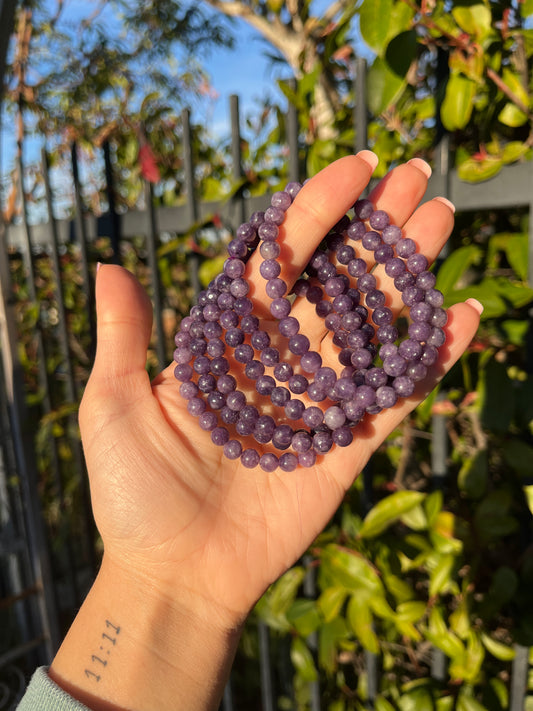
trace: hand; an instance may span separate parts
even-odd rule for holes
[[[337,509],[344,494],[377,447],[435,385],[465,350],[478,326],[479,312],[471,303],[459,304],[450,309],[446,345],[440,349],[440,360],[413,396],[362,422],[355,430],[354,443],[345,449],[337,447],[318,460],[317,466],[288,473],[247,469],[225,457],[187,411],[170,364],[151,384],[145,369],[146,353],[151,330],[151,305],[134,277],[118,266],[102,266],[97,277],[98,346],[94,368],[82,402],[80,423],[90,481],[94,515],[104,543],[104,569],[127,579],[179,609],[201,627],[226,631],[238,629],[263,590],[299,558]],[[291,286],[326,232],[348,211],[368,183],[374,166],[373,154],[366,152],[338,160],[308,182],[290,207],[280,237],[291,260],[284,263],[281,276]],[[373,191],[369,198],[412,238],[431,262],[438,256],[453,227],[453,212],[446,200],[434,199],[416,209],[428,184],[425,163],[415,160],[392,171]],[[336,351],[313,307],[302,299],[292,308],[313,348],[320,351],[325,364],[337,364]],[[246,267],[257,311],[270,318],[263,302],[264,286],[258,271],[260,257],[256,253]],[[378,281],[395,313],[403,306],[390,280],[383,273]]]

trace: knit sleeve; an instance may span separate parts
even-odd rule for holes
[[[45,667],[39,667],[34,673],[23,697],[17,707],[17,711],[89,711],[88,707],[73,698],[66,692],[54,683],[48,675]]]

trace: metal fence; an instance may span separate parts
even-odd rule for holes
[[[35,665],[49,662],[69,621],[85,595],[97,568],[98,554],[90,510],[83,458],[76,432],[75,411],[83,383],[78,374],[67,322],[62,259],[65,244],[74,245],[79,257],[79,289],[87,307],[87,340],[90,344],[94,325],[92,294],[94,269],[92,244],[100,237],[107,237],[112,260],[120,261],[123,244],[142,239],[155,319],[154,358],[161,366],[168,361],[168,335],[164,320],[162,277],[157,264],[161,233],[187,233],[202,217],[217,212],[229,228],[234,229],[253,212],[266,206],[267,196],[251,199],[241,194],[222,204],[202,204],[195,199],[193,154],[187,141],[189,112],[183,111],[184,151],[187,203],[180,207],[154,209],[150,198],[146,210],[118,214],[112,210],[100,219],[83,213],[75,150],[73,154],[72,172],[76,193],[77,215],[70,221],[55,221],[46,156],[42,159],[49,218],[47,223],[31,227],[26,219],[17,225],[0,225],[0,352],[0,620],[0,709],[13,707]],[[57,364],[52,374],[45,366],[49,347],[44,338],[42,324],[37,317],[34,344],[36,359],[34,376],[39,394],[39,402],[28,408],[23,370],[19,355],[17,321],[20,315],[12,287],[13,259],[18,259],[25,276],[29,301],[37,303],[38,290],[35,255],[42,250],[49,256],[55,281]],[[82,524],[74,530],[59,532],[44,523],[41,502],[42,484],[39,477],[35,440],[38,424],[54,414],[59,399],[66,410],[62,420],[69,445],[69,467],[76,486],[76,502]],[[477,185],[463,184],[449,167],[448,147],[445,139],[436,151],[435,166],[425,199],[442,194],[453,201],[458,211],[533,207],[533,162],[509,166],[491,180]],[[269,629],[259,626],[260,661],[257,672],[261,691],[257,706],[265,711],[276,708],[275,674],[270,662]],[[72,492],[64,487],[56,438],[50,435],[47,442],[51,483],[57,495],[59,518],[72,506]],[[528,665],[528,650],[518,646],[513,671],[510,711],[523,709]],[[447,437],[441,416],[434,416],[432,469],[437,481],[446,478]],[[297,116],[291,108],[289,115],[290,180],[299,180]],[[232,154],[236,179],[240,174],[240,141],[238,99],[232,96],[230,108],[232,123]],[[359,102],[355,113],[357,150],[366,145],[366,112],[363,100]],[[378,666],[375,656],[366,655],[370,700],[377,694]],[[311,708],[315,711],[322,709],[318,684],[311,688]],[[222,704],[225,711],[236,708],[229,684]],[[192,284],[197,286],[197,265],[193,252],[188,265]],[[437,679],[443,670],[443,657],[434,655],[433,673]],[[364,69],[359,64],[357,95],[364,96]],[[108,170],[108,195],[113,195],[112,176]],[[308,579],[306,593],[313,595],[313,581]],[[54,535],[63,542],[58,549]]]

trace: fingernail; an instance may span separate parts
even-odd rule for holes
[[[97,262],[96,267],[96,272],[97,274],[99,270],[102,265],[102,263],[101,262]]]
[[[456,209],[454,204],[451,201],[444,197],[440,196],[439,196],[435,198],[434,199],[444,204],[454,213],[455,213]]]
[[[365,149],[366,150],[359,151],[356,156],[366,162],[370,167],[372,171],[374,171],[379,161],[378,156],[373,152],[369,150]]]
[[[483,313],[484,309],[483,305],[476,299],[474,298],[470,298],[466,299],[465,303],[467,303],[475,309],[478,313],[480,315]]]
[[[420,158],[414,158],[410,160],[407,163],[415,167],[425,174],[428,179],[432,176],[432,170],[429,164],[424,160]]]

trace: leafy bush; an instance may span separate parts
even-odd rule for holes
[[[518,215],[460,215],[452,252],[439,269],[437,285],[445,294],[447,306],[473,295],[485,304],[482,324],[475,341],[440,386],[387,441],[347,495],[331,526],[315,541],[309,560],[280,578],[257,605],[256,614],[281,635],[289,635],[298,695],[296,709],[308,709],[308,683],[318,679],[328,710],[363,709],[371,699],[379,711],[456,708],[465,711],[508,709],[511,667],[516,645],[533,646],[533,615],[530,602],[533,583],[533,477],[532,380],[526,349],[529,325],[527,309],[533,298],[533,291],[527,284],[527,238],[525,217]],[[446,471],[431,471],[432,441],[444,424],[449,444]],[[308,575],[316,575],[316,597],[306,598],[301,584]],[[368,657],[372,654],[380,670],[376,680],[370,680]],[[372,700],[372,685],[377,682],[377,696]]]

